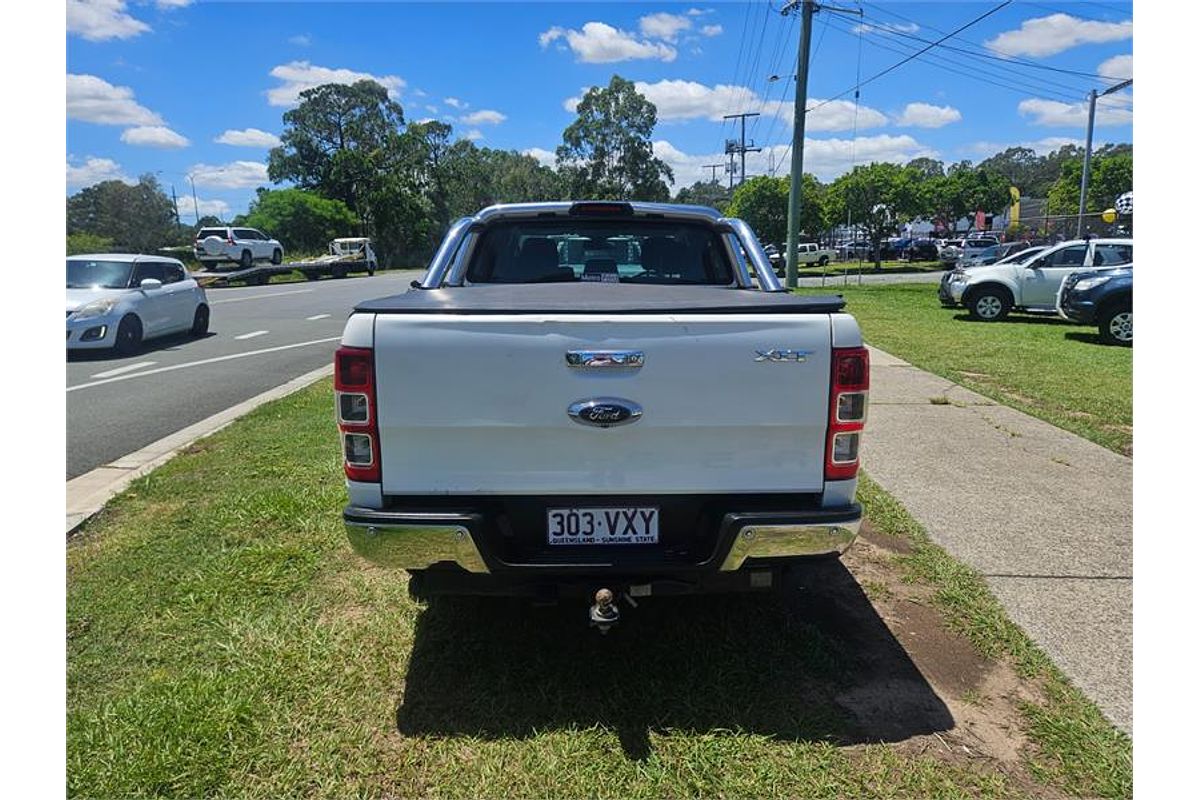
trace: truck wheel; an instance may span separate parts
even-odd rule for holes
[[[243,268],[250,268],[253,264],[253,257],[251,251],[247,249],[242,251],[239,264]]]
[[[369,262],[367,268],[367,272],[368,276],[373,276],[376,271],[376,264],[373,262]]]
[[[192,336],[198,338],[207,335],[209,327],[210,313],[209,308],[206,304],[201,304],[196,307],[192,328],[190,332]]]
[[[129,313],[120,322],[117,330],[114,349],[117,354],[123,356],[132,355],[138,351],[142,342],[143,329],[139,318],[135,315]]]
[[[829,260],[827,256],[821,256],[818,262],[818,266],[823,267],[827,266]]]
[[[1012,302],[1006,290],[986,286],[972,292],[969,298],[964,304],[967,308],[970,316],[973,320],[990,322],[1004,319],[1012,308]]]
[[[271,264],[278,265],[282,263],[283,254],[281,250],[277,248],[273,252],[271,259]]]
[[[1132,307],[1125,305],[1114,305],[1103,310],[1097,321],[1100,338],[1103,343],[1110,345],[1131,346],[1133,341],[1133,322]]]

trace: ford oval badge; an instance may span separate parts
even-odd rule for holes
[[[640,405],[626,399],[604,397],[575,402],[568,407],[567,413],[574,421],[585,425],[606,428],[627,424],[637,421],[642,415],[643,411]]]

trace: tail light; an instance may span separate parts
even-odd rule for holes
[[[376,401],[373,350],[362,348],[340,347],[335,354],[334,386],[337,421],[341,440],[345,475],[350,480],[368,482],[380,482],[380,453]]]
[[[235,240],[233,236],[232,232],[228,232],[227,235],[228,237],[227,242],[230,246],[235,244]]]
[[[869,356],[866,347],[834,348],[833,352],[830,396],[830,414],[826,448],[825,480],[841,480],[856,477],[859,466],[859,448],[866,417],[869,391]]]

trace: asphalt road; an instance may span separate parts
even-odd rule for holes
[[[67,365],[67,480],[86,473],[231,406],[331,362],[346,319],[356,302],[404,291],[421,270],[397,270],[337,280],[207,290],[211,309],[210,333],[206,338],[172,337],[147,342],[140,353],[123,359],[108,353],[70,353]]]

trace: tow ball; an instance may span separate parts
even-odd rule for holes
[[[594,601],[589,610],[590,625],[596,627],[603,635],[620,620],[620,611],[614,601],[614,596],[612,591],[606,588],[601,588],[595,594]]]

